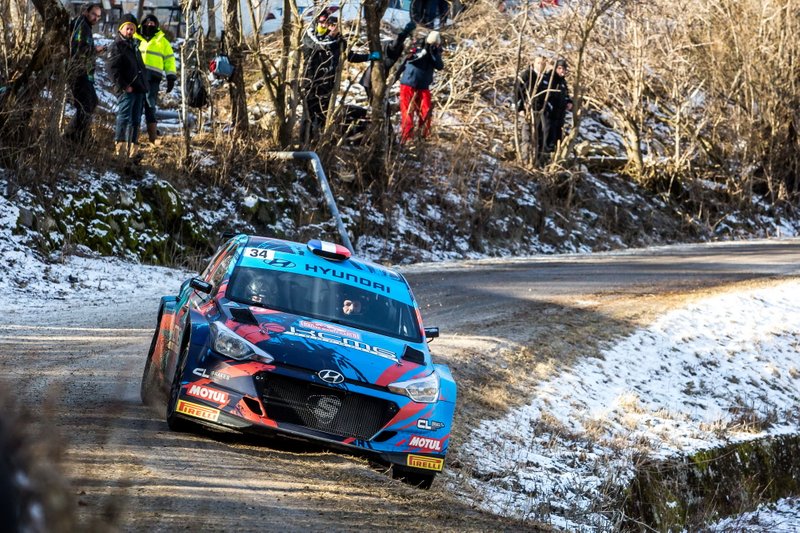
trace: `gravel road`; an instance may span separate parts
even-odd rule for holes
[[[695,294],[800,274],[800,240],[785,240],[726,245],[675,247],[623,254],[467,262],[456,265],[415,265],[404,270],[421,305],[426,326],[441,326],[443,335],[432,344],[433,354],[452,365],[461,390],[450,478],[441,475],[430,491],[419,491],[394,480],[364,459],[285,439],[267,441],[216,433],[179,434],[168,431],[161,410],[140,405],[138,394],[139,381],[155,320],[155,303],[142,304],[133,294],[110,298],[107,306],[84,307],[73,301],[42,302],[40,313],[12,313],[0,328],[0,378],[3,388],[28,407],[49,442],[57,442],[64,455],[56,461],[64,476],[79,519],[85,527],[98,530],[147,531],[205,530],[228,531],[393,529],[439,531],[548,529],[543,525],[524,524],[477,511],[454,492],[458,476],[469,475],[458,452],[458,441],[481,417],[502,414],[503,392],[519,386],[503,377],[515,373],[508,357],[500,355],[529,347],[547,331],[553,348],[577,331],[605,330],[610,337]],[[484,347],[499,356],[489,360],[481,351]],[[480,398],[488,390],[496,404]]]

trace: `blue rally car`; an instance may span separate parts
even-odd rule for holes
[[[306,245],[263,237],[240,235],[223,244],[201,276],[185,281],[176,297],[162,296],[155,333],[142,377],[142,400],[149,403],[159,392],[167,397],[166,420],[172,430],[183,430],[195,423],[233,431],[276,433],[320,441],[369,454],[392,465],[393,476],[426,489],[443,466],[449,443],[457,388],[447,366],[432,363],[426,340],[438,336],[438,328],[423,329],[419,308],[404,277],[394,271],[352,258],[347,248],[329,242],[311,241]]]

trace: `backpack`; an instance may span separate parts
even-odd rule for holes
[[[218,78],[227,79],[233,74],[234,68],[227,55],[221,54],[210,61],[209,68],[210,72]]]
[[[209,70],[215,77],[223,79],[229,79],[232,75],[234,71],[234,67],[231,63],[227,55],[225,45],[225,32],[222,31],[216,56],[209,62]]]
[[[202,73],[198,69],[194,69],[189,75],[186,84],[186,94],[188,107],[199,108],[205,107],[208,103],[208,93]]]

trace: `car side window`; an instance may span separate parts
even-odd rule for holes
[[[224,277],[235,254],[235,250],[229,250],[216,267],[211,273],[210,277],[208,278],[208,282],[214,286],[214,292],[218,291],[219,285]]]

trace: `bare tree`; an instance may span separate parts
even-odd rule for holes
[[[231,61],[235,68],[231,77],[228,82],[231,107],[231,118],[233,128],[237,135],[245,134],[248,130],[248,122],[247,105],[244,78],[245,57],[243,51],[243,37],[240,22],[240,0],[225,0],[225,16],[224,20],[225,30],[222,41],[225,49]]]

